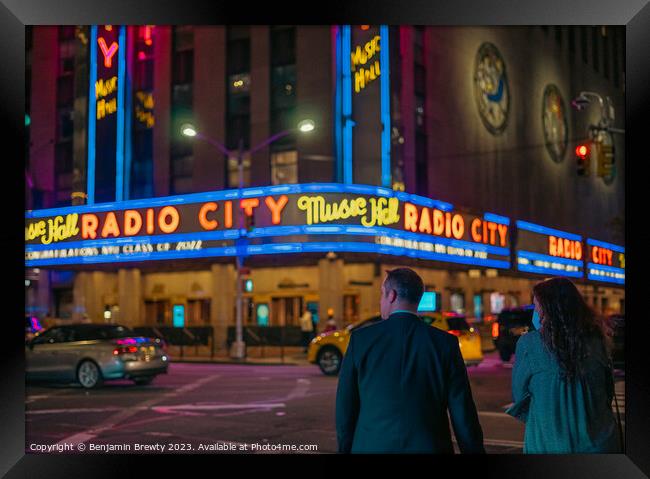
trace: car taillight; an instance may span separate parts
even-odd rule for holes
[[[459,330],[448,330],[448,333],[458,337],[462,336],[461,335],[461,331]]]
[[[118,347],[113,350],[113,355],[128,354],[132,354],[137,352],[138,348],[135,346],[121,346],[123,347]]]
[[[492,334],[493,338],[497,338],[499,335],[499,323],[496,322],[492,324]]]

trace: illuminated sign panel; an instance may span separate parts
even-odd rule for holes
[[[516,260],[518,271],[548,275],[559,275],[577,278],[583,277],[583,270],[584,254],[581,236],[522,221],[517,221],[517,237]]]
[[[335,139],[337,155],[337,175],[339,180],[347,184],[360,183],[381,185],[388,188],[391,184],[391,142],[390,92],[389,71],[389,26],[365,25],[344,25],[336,28],[336,48],[335,52],[336,78],[335,123]]]
[[[240,197],[238,189],[181,196],[28,212],[25,218],[26,266],[94,263],[243,255],[341,251],[385,254],[509,269],[510,245],[509,219],[487,213],[480,215],[457,210],[450,204],[384,188],[362,185],[322,184],[307,184],[243,189]],[[237,229],[240,215],[247,217],[254,227],[247,231]]]
[[[586,241],[587,249],[585,257],[587,278],[588,280],[607,282],[619,284],[625,284],[625,249],[624,247],[588,238]]]
[[[125,126],[126,62],[125,56],[126,42],[126,30],[124,26],[111,25],[91,26],[90,53],[88,136],[88,171],[87,182],[88,203],[112,201],[120,201],[123,195],[124,161],[125,150],[127,142]]]

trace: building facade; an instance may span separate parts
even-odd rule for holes
[[[147,243],[175,222],[172,214],[157,229],[148,214],[177,204],[180,225],[170,233],[189,243],[227,223],[221,215],[229,200],[220,194],[242,187],[263,207],[242,216],[250,238],[273,226],[303,228],[292,236],[294,243],[324,242],[312,223],[296,217],[303,197],[320,194],[329,209],[363,198],[364,205],[392,204],[371,248],[360,239],[355,247],[347,243],[361,225],[344,212],[320,223],[341,224],[347,233],[324,238],[345,246],[291,254],[247,254],[244,325],[296,325],[305,306],[324,318],[331,308],[340,326],[377,314],[383,270],[402,263],[417,269],[429,290],[439,292],[440,307],[481,319],[506,307],[529,303],[532,284],[554,273],[548,255],[561,257],[559,274],[572,275],[591,304],[601,311],[624,311],[624,135],[589,126],[624,127],[624,30],[608,27],[232,26],[103,26],[35,27],[28,30],[26,199],[27,203],[26,300],[28,313],[67,320],[116,321],[131,325],[172,325],[174,313],[181,306],[185,325],[213,325],[222,345],[227,327],[234,324],[236,280],[234,253],[179,255],[170,260],[126,259],[122,249],[108,260],[89,261],[45,255],[53,248],[38,232],[37,219],[79,214],[79,235],[92,233],[83,222],[96,215],[102,246],[123,248],[127,212],[144,226],[132,235]],[[593,152],[590,164],[578,174],[574,149],[581,144],[608,150],[607,164]],[[74,247],[93,247],[94,236],[73,236],[74,224],[53,243],[78,240]],[[457,248],[469,243],[484,244],[475,260],[459,259]],[[604,101],[602,110],[596,95],[580,112],[570,105],[583,92],[595,92]],[[436,223],[435,211],[453,214],[465,232]],[[439,225],[445,254],[421,235],[436,234]],[[305,118],[314,122],[315,130],[303,134],[294,127]],[[238,248],[237,240],[224,236],[215,248]],[[277,217],[261,213],[266,200],[279,209]],[[111,210],[115,210],[118,234],[106,228]],[[201,138],[184,137],[180,131],[190,123]],[[260,251],[277,240],[250,240]],[[605,265],[606,276],[594,276],[594,265]],[[300,185],[286,194],[285,208],[281,186]],[[598,252],[609,251],[608,262],[600,263]],[[281,138],[264,146],[265,140],[282,131]],[[227,155],[214,146],[215,140],[232,152]],[[375,186],[380,189],[353,189],[356,184]],[[397,254],[415,249],[425,253]]]

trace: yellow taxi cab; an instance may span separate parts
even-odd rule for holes
[[[339,372],[343,357],[347,349],[352,331],[368,326],[382,320],[379,315],[371,318],[352,324],[343,329],[321,333],[312,340],[309,346],[307,358],[310,363],[317,364],[325,375],[335,375]],[[422,320],[431,325],[458,337],[461,352],[466,365],[478,365],[483,359],[480,334],[476,329],[469,326],[464,316],[453,313],[445,313],[435,312],[420,316]]]

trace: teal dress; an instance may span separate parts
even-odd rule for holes
[[[505,412],[526,423],[524,443],[524,453],[538,454],[591,453],[620,453],[620,444],[617,425],[611,407],[614,391],[612,368],[601,339],[588,339],[588,355],[584,365],[585,375],[571,383],[562,377],[559,363],[543,342],[539,331],[532,331],[522,336],[517,343],[512,378],[513,405]]]

